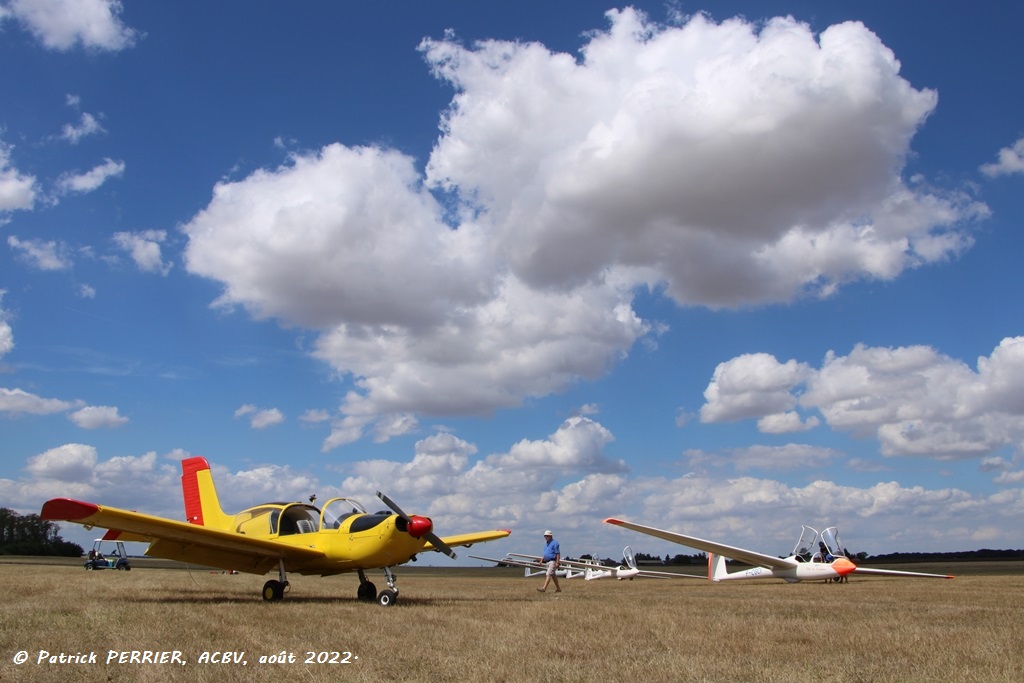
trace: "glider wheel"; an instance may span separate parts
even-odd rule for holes
[[[377,592],[375,584],[369,581],[361,582],[357,591],[357,598],[361,601],[371,602],[377,600]]]
[[[381,606],[386,607],[394,605],[397,599],[397,594],[394,590],[386,589],[381,591],[377,597],[377,601]]]
[[[276,580],[270,580],[265,583],[262,592],[263,600],[269,602],[282,600],[284,593],[284,585]]]

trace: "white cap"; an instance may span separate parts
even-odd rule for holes
[[[543,535],[546,536],[553,536],[553,532],[550,530],[546,530]]]

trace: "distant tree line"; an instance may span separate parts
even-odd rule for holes
[[[673,556],[665,555],[664,558],[643,553],[635,553],[634,555],[638,565],[651,565],[658,564],[666,566],[674,566],[707,565],[707,555],[702,552],[690,555],[684,554],[677,554]]]
[[[865,555],[865,559],[869,559],[873,563],[897,562],[902,563],[944,561],[975,561],[1024,560],[1024,549],[981,549],[973,551],[943,552],[903,552],[873,555]]]
[[[0,555],[50,555],[76,557],[83,555],[83,548],[77,544],[65,541],[59,536],[59,526],[51,521],[44,520],[35,514],[21,515],[8,508],[0,508]]]

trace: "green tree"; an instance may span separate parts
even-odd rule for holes
[[[8,508],[0,508],[0,555],[41,555],[80,556],[84,553],[82,547],[77,544],[64,541],[59,534],[59,526],[51,521],[44,520],[36,514],[21,515]]]

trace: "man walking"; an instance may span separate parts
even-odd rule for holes
[[[556,572],[560,561],[560,547],[558,542],[553,539],[553,532],[549,530],[544,531],[545,545],[542,561],[546,564],[546,574],[544,584],[542,588],[537,588],[538,592],[545,592],[548,586],[553,580],[556,593],[561,592]]]

